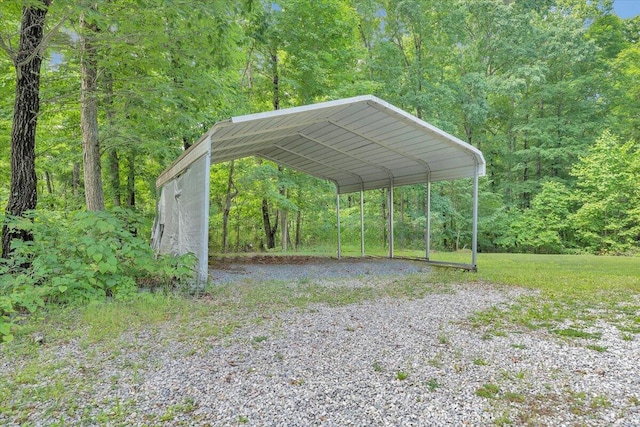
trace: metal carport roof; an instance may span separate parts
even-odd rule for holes
[[[478,177],[485,175],[485,163],[482,153],[474,147],[394,106],[370,95],[236,117],[217,123],[157,178],[156,185],[159,190],[158,208],[152,235],[152,244],[159,252],[179,254],[194,253],[198,260],[199,280],[206,280],[208,276],[209,172],[210,164],[251,156],[258,156],[335,183],[338,194],[361,191],[361,250],[364,257],[364,220],[363,195],[365,190],[389,188],[389,207],[393,206],[393,187],[427,182],[425,245],[427,262],[430,254],[430,183],[434,181],[468,178],[474,178],[473,213],[472,270],[476,268],[478,192]],[[393,209],[389,210],[389,256],[393,258]],[[338,257],[340,257],[340,196],[336,200]]]
[[[255,155],[335,183],[338,193],[344,193],[396,186],[485,175],[485,161],[480,150],[394,106],[374,96],[367,95],[304,106],[236,117],[217,123],[173,164],[159,176],[156,184],[158,188],[177,176],[191,164],[209,151],[212,164]]]

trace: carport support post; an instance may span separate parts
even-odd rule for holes
[[[340,194],[337,188],[336,189],[336,204],[337,226],[337,258],[341,260],[341,244],[340,227],[341,229],[340,222]]]
[[[477,266],[477,244],[478,222],[478,170],[477,165],[474,171],[473,205],[473,220],[472,243],[472,265],[476,270]]]
[[[365,236],[364,215],[364,186],[365,185],[361,184],[360,199],[360,210],[361,232],[361,257],[365,257],[365,245],[364,240]]]
[[[394,258],[394,208],[393,204],[394,198],[394,186],[393,177],[390,181],[389,192],[389,228],[389,258]]]
[[[426,218],[425,235],[426,261],[429,261],[430,257],[430,244],[431,222],[431,213],[430,209],[431,205],[431,188],[430,175],[428,175],[426,185],[425,216]]]
[[[201,231],[203,234],[202,239],[201,256],[204,258],[199,260],[199,282],[206,285],[208,281],[208,237],[209,217],[210,195],[210,167],[211,161],[210,138],[208,142],[209,148],[205,156],[205,170],[204,189],[202,197],[204,198]]]

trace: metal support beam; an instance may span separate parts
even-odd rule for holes
[[[199,260],[199,282],[204,285],[206,285],[208,281],[208,245],[209,219],[210,185],[210,165],[211,161],[210,140],[209,138],[206,143],[208,147],[207,153],[205,155],[205,161],[204,188],[202,196],[203,198],[203,210],[201,228],[201,232],[203,233],[202,240],[201,253],[202,259]]]
[[[336,203],[337,225],[337,258],[340,259],[342,255],[341,250],[341,239],[340,230],[341,226],[340,221],[340,195],[337,188],[335,189],[337,190],[336,197]]]
[[[428,174],[426,183],[425,208],[425,216],[426,220],[425,231],[425,240],[426,256],[426,260],[429,261],[430,259],[430,246],[431,224],[431,186],[430,177]]]
[[[394,208],[393,204],[394,196],[394,184],[393,177],[390,181],[389,192],[389,248],[389,258],[394,258]]]
[[[360,199],[360,211],[361,233],[361,257],[365,257],[365,236],[364,213],[364,186],[365,185],[361,184]]]
[[[472,242],[472,266],[477,270],[477,244],[478,222],[478,172],[477,167],[474,172],[473,202],[473,219]]]

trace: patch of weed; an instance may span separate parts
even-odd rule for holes
[[[409,377],[408,373],[402,371],[398,371],[397,374],[397,379],[401,381],[403,381]]]
[[[589,405],[591,409],[596,410],[603,408],[607,408],[611,407],[611,402],[607,396],[601,395],[599,395],[594,397],[591,401]]]
[[[572,328],[567,328],[563,329],[555,329],[550,331],[557,335],[564,337],[575,338],[596,339],[600,339],[603,334],[599,332],[593,333]]]
[[[512,392],[505,392],[503,396],[503,398],[507,401],[515,403],[521,403],[519,404],[525,403],[526,400],[523,394]]]
[[[442,332],[438,334],[438,342],[443,345],[445,345],[449,344],[450,340],[448,336],[444,333],[443,334]]]
[[[497,385],[490,383],[486,383],[475,391],[475,394],[480,397],[491,399],[495,398],[500,391],[499,387]]]
[[[434,392],[437,389],[441,387],[441,385],[436,378],[430,378],[427,382],[427,384],[426,384],[430,392]]]
[[[509,416],[506,414],[504,414],[494,419],[493,424],[496,426],[506,426],[513,425],[513,423]]]
[[[632,341],[634,340],[634,336],[631,334],[627,333],[623,333],[621,336],[621,339],[625,341]]]
[[[473,364],[477,366],[487,366],[490,364],[485,359],[481,358],[477,358],[473,360]]]

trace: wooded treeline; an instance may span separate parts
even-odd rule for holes
[[[227,117],[371,93],[482,149],[487,162],[487,177],[481,179],[479,250],[560,253],[562,252],[635,253],[640,248],[640,18],[621,20],[612,13],[611,0],[280,0],[276,1],[236,1],[93,0],[70,2],[65,0],[3,2],[0,10],[0,203],[13,216],[32,209],[69,212],[127,206],[152,217],[155,210],[155,179],[187,147],[217,121]],[[284,245],[298,248],[335,242],[335,198],[333,185],[253,157],[211,167],[211,246],[214,251],[256,250]],[[470,246],[471,183],[464,180],[434,184],[432,205],[434,249],[454,250]],[[16,111],[27,108],[37,119],[33,203],[18,207],[12,198],[26,198],[24,188],[14,191],[12,173],[11,139],[16,137]],[[396,246],[423,247],[424,187],[412,186],[395,190]],[[365,205],[368,243],[383,246],[388,240],[385,222],[389,209],[384,191],[367,192]],[[38,75],[32,60],[43,57],[39,75],[39,112],[23,102],[13,103],[27,63],[33,66],[27,77]],[[359,195],[342,197],[344,242],[359,241]],[[21,51],[21,37],[34,26],[24,19],[27,13],[40,13],[45,25],[31,52]],[[20,119],[18,131],[36,119]],[[29,162],[29,154],[14,159]]]

